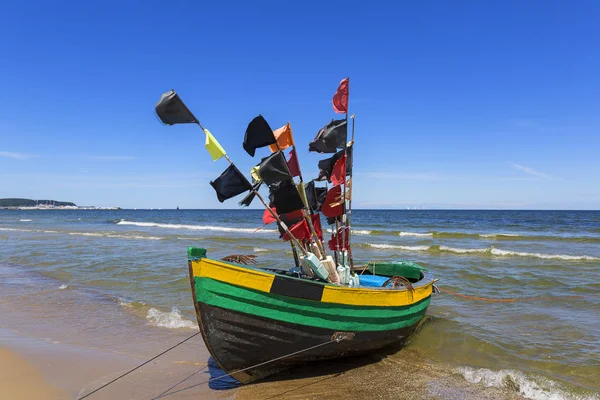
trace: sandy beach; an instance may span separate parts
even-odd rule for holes
[[[2,389],[2,399],[21,400],[59,400],[80,398],[144,361],[137,356],[115,354],[111,352],[58,343],[53,343],[31,337],[19,336],[6,329],[0,329],[0,368],[3,372],[0,381]],[[166,389],[188,376],[200,371],[178,388],[195,385],[209,379],[204,363],[193,359],[185,354],[198,354],[188,348],[183,351],[174,351],[150,363],[112,384],[91,395],[89,399],[150,399],[160,394]],[[165,398],[176,399],[223,399],[232,398],[232,391],[214,392],[205,385],[199,385],[190,390],[180,392]]]
[[[0,378],[0,386],[2,390],[4,398],[37,400],[38,399],[58,400],[68,398],[66,393],[48,381],[34,365],[28,362],[20,355],[4,347],[0,347],[0,368],[3,372]]]

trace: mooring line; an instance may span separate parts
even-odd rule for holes
[[[78,400],[84,399],[97,392],[107,386],[115,382],[123,377],[145,365],[180,345],[191,339],[201,333],[199,331],[194,334],[171,347],[152,358],[139,365],[109,382],[96,389],[89,393],[83,396],[78,398]]]
[[[510,303],[522,301],[544,300],[563,299],[585,299],[586,296],[575,295],[569,296],[553,296],[549,297],[547,296],[519,298],[499,299],[480,297],[472,296],[459,293],[438,286],[437,289],[442,292],[445,292],[452,295],[472,300],[484,301],[489,302],[493,302]]]
[[[156,397],[154,398],[159,398],[161,397],[190,378],[208,368],[208,363],[207,365],[201,368],[187,377],[175,384],[170,387],[164,391]]]
[[[265,365],[288,357],[302,353],[306,351],[312,350],[319,347],[333,343],[338,343],[343,340],[353,340],[349,337],[342,337],[333,335],[335,336],[330,340],[326,342],[316,345],[281,356],[249,367],[226,374],[217,377],[211,378],[205,381],[165,394],[161,394],[156,397],[154,397],[150,400],[156,400],[165,397],[190,389],[230,376],[237,373],[242,372]],[[194,373],[192,376],[196,374]]]

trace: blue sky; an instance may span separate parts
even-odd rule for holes
[[[509,208],[600,209],[600,100],[599,3],[592,1],[568,1],[278,2],[160,2],[156,1],[50,2],[6,2],[0,18],[0,88],[0,197],[48,198],[98,206],[185,208],[237,208],[237,198],[220,205],[209,183],[227,167],[226,160],[212,161],[205,150],[203,133],[195,126],[162,126],[152,110],[162,93],[174,87],[205,126],[209,128],[243,172],[269,152],[262,148],[252,160],[241,147],[246,124],[260,112],[275,129],[291,121],[305,178],[317,176],[316,162],[325,156],[309,153],[306,149],[320,127],[338,115],[332,111],[331,98],[341,78],[351,77],[350,111],[356,114],[354,206],[358,208]]]

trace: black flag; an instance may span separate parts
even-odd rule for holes
[[[285,180],[292,179],[292,177],[289,172],[285,158],[281,150],[273,153],[269,156],[262,159],[260,165],[258,173],[264,182],[269,185]]]
[[[327,159],[322,160],[318,162],[318,167],[320,171],[318,176],[316,180],[321,181],[326,179],[331,182],[330,178],[331,174],[336,162],[344,155],[344,149],[336,153],[331,157]],[[346,163],[346,176],[351,175],[352,161],[352,146],[349,146],[346,150],[347,154]]]
[[[309,143],[309,151],[312,151],[320,153],[335,153],[338,148],[342,148],[345,146],[347,138],[347,122],[344,118],[339,120],[333,120],[328,124],[322,128],[320,130],[314,140]]]
[[[228,199],[236,196],[248,190],[252,190],[252,186],[240,171],[232,164],[214,181],[210,182],[211,186],[216,190],[218,201],[223,202]]]
[[[315,187],[315,182],[316,181],[312,180],[305,186],[307,201],[309,205],[313,211],[319,211],[326,197],[327,191],[326,187]]]
[[[253,157],[256,149],[277,143],[275,137],[271,128],[262,115],[259,115],[250,122],[246,130],[243,145],[243,147],[249,155]]]
[[[179,97],[177,93],[173,90],[171,91],[164,93],[158,103],[156,104],[155,109],[156,113],[163,123],[170,125],[188,123],[195,123],[199,122]]]
[[[287,213],[298,210],[304,207],[302,200],[295,186],[291,180],[287,180],[276,183],[270,186],[270,193],[269,197],[271,206],[276,208],[278,214]]]
[[[241,206],[250,206],[256,195],[256,193],[260,188],[263,182],[264,181],[260,180],[256,182],[255,181],[253,188],[253,190],[244,197],[238,204]]]

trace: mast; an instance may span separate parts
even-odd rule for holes
[[[322,243],[319,239],[311,219],[307,214],[311,216],[313,215],[312,211],[309,205],[304,203],[304,199],[306,198],[306,193],[301,198],[304,205],[303,209],[303,218],[308,225],[309,229],[311,233],[311,237],[315,243],[321,255],[320,259],[326,259],[326,253]],[[306,190],[304,188],[302,174],[300,166],[300,163],[298,159],[298,155],[295,149],[295,144],[292,145],[292,150],[296,156],[298,167],[298,175],[300,182],[302,190]],[[291,172],[287,164],[287,159],[284,166],[291,177],[292,181],[297,189],[298,187],[295,183]],[[275,144],[277,151],[281,151],[285,161],[285,156],[279,145],[276,137]],[[291,127],[289,123],[287,124],[291,135]]]
[[[342,229],[343,229],[341,241],[342,243],[342,257],[341,264],[344,265],[345,261],[344,251],[346,247],[345,239],[346,235],[346,229],[348,229],[348,244],[347,249],[348,257],[350,254],[350,239],[351,233],[347,224],[346,194],[347,189],[347,185],[346,174],[347,170],[346,166],[348,161],[347,156],[348,143],[346,138],[346,142],[344,145],[344,157],[345,163],[344,168],[342,202],[343,211],[342,216]],[[345,116],[346,120],[346,130],[348,126],[348,121],[349,115],[348,111],[349,107],[350,83],[350,79],[348,76],[348,90],[347,94],[348,98]]]
[[[347,216],[348,238],[348,254],[351,270],[355,269],[354,268],[353,259],[351,251],[351,227],[352,205],[352,190],[354,183],[352,180],[352,167],[354,155],[354,151],[353,147],[354,143],[355,123],[355,116],[353,113],[351,117],[352,121],[352,132],[351,139],[350,143],[352,147],[352,158],[350,164],[350,174],[348,179],[351,183],[349,190],[348,209]]]

